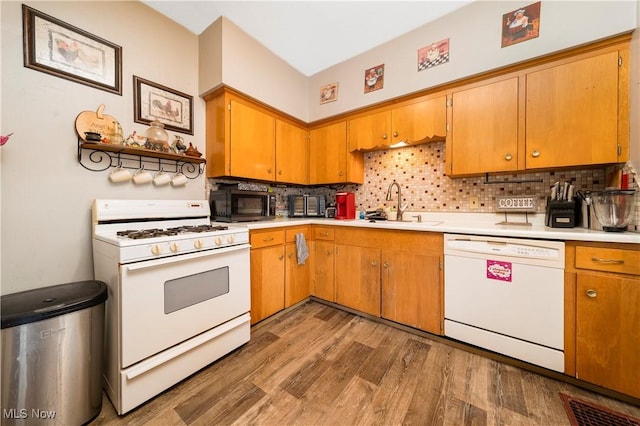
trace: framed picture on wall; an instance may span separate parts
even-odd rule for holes
[[[503,15],[502,20],[502,48],[538,37],[540,25],[540,13],[541,3],[540,1],[512,11]]]
[[[418,71],[422,71],[435,66],[445,63],[449,61],[449,38],[447,38],[442,40],[432,43],[418,50]]]
[[[64,22],[22,4],[24,50],[24,66],[39,71],[109,92],[122,95],[121,79],[122,75],[122,48],[110,42]]]
[[[320,88],[320,104],[337,101],[338,95],[338,83],[336,82],[325,85]]]
[[[156,119],[164,124],[165,129],[188,134],[193,135],[193,96],[177,91],[134,75],[133,77],[134,87],[134,121],[143,124],[149,124]]]
[[[384,84],[384,64],[382,64],[365,70],[364,83],[364,93],[368,93],[373,91],[382,89]]]

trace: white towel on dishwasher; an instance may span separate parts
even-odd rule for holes
[[[298,265],[304,264],[309,255],[308,248],[306,242],[305,237],[303,233],[299,233],[295,235],[297,257],[297,261]]]

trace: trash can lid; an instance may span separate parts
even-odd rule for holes
[[[105,282],[92,280],[90,281],[82,281],[56,285],[0,296],[1,329],[13,327],[34,322],[88,308],[105,302],[108,296]]]

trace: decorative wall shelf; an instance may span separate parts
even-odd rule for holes
[[[163,171],[169,173],[181,173],[190,179],[195,179],[203,173],[206,159],[187,156],[119,145],[86,142],[79,138],[78,145],[78,162],[86,169],[92,171],[103,171],[113,167],[119,167],[133,169],[143,169],[151,171]]]

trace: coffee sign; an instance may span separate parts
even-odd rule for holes
[[[509,211],[510,212],[536,212],[536,202],[537,198],[534,196],[498,196],[496,199],[496,211],[503,212]]]

